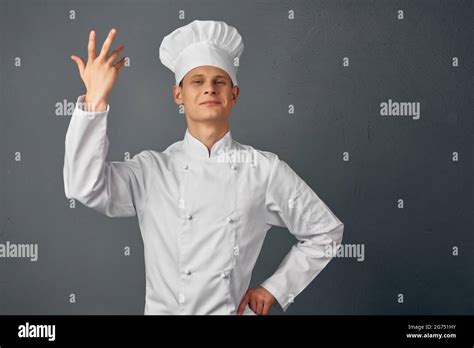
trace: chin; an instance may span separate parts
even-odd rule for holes
[[[192,115],[187,115],[192,121],[197,122],[218,121],[218,120],[222,121],[227,119],[228,118],[226,112],[226,110],[221,110],[215,109],[217,110],[209,110],[205,111],[199,110],[202,112],[197,112]]]
[[[204,117],[200,119],[201,122],[212,121],[221,121],[225,119],[224,117],[216,115],[215,117],[209,116],[211,117]]]
[[[201,118],[205,118],[203,119],[210,118],[218,118],[223,117],[224,114],[223,110],[219,110],[215,109],[217,110],[211,110],[204,112],[203,112],[198,116]]]
[[[197,117],[193,117],[192,120],[196,122],[203,122],[214,121],[223,120],[227,117],[222,116],[222,114],[219,114],[217,113],[213,115],[200,115]]]

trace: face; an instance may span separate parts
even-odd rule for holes
[[[227,122],[232,108],[236,103],[239,90],[239,86],[232,86],[232,81],[229,75],[222,69],[212,66],[200,66],[191,70],[186,74],[181,82],[181,86],[173,85],[173,92],[176,105],[184,104],[186,117],[195,122]]]

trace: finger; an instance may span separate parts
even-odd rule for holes
[[[88,60],[90,61],[95,59],[96,57],[96,34],[94,30],[92,30],[89,35],[88,48]]]
[[[262,315],[263,310],[263,306],[264,302],[262,301],[258,301],[256,304],[256,312],[254,312],[258,315]]]
[[[116,35],[117,30],[114,28],[112,29],[111,29],[106,39],[103,44],[100,54],[100,56],[104,58],[107,57],[109,50]]]
[[[117,68],[117,70],[120,70],[125,64],[126,57],[123,57],[113,66]]]
[[[80,75],[82,76],[85,66],[85,65],[82,59],[81,58],[74,55],[72,55],[71,58],[77,65],[79,70]]]
[[[249,301],[249,297],[248,293],[247,293],[242,300],[238,308],[237,313],[238,314],[242,314],[246,306]]]
[[[250,299],[250,308],[253,310],[254,314],[257,310],[257,303],[254,299]]]
[[[262,311],[262,315],[268,315],[269,311],[271,305],[269,303],[265,302],[264,303]]]
[[[242,300],[238,308],[237,313],[238,314],[242,314],[245,308],[248,303],[250,298],[247,292],[246,294]]]
[[[122,45],[115,50],[114,50],[107,60],[108,65],[109,64],[112,64],[113,62],[117,57],[122,50],[123,50],[124,46],[125,45]]]

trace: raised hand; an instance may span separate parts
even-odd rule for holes
[[[87,91],[85,99],[87,111],[105,111],[108,103],[108,98],[118,78],[118,73],[125,63],[125,57],[121,58],[118,62],[113,63],[125,46],[123,44],[109,54],[112,43],[117,34],[117,30],[113,27],[109,33],[103,44],[99,56],[96,55],[96,33],[92,30],[89,35],[88,50],[88,57],[87,64],[78,56],[72,54],[71,59],[76,62],[78,67],[80,76],[83,81]]]

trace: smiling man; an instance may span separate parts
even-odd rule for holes
[[[326,251],[333,245],[340,245],[343,233],[343,224],[307,184],[283,161],[275,154],[238,143],[232,138],[229,128],[229,115],[238,98],[237,62],[243,50],[242,38],[235,28],[220,21],[200,21],[196,20],[166,35],[160,47],[160,59],[175,75],[173,94],[176,103],[184,105],[187,127],[183,140],[175,142],[162,152],[151,150],[142,151],[127,161],[106,161],[109,143],[106,132],[109,110],[108,98],[125,59],[114,62],[124,46],[108,53],[117,30],[111,30],[98,57],[95,51],[95,32],[90,32],[87,65],[77,56],[70,57],[76,62],[88,93],[79,97],[66,135],[64,173],[65,195],[110,217],[137,216],[144,245],[146,280],[146,295],[145,314],[251,314],[266,315],[276,301],[285,312],[299,293],[317,276],[334,256]],[[275,272],[256,288],[249,288],[252,273],[267,232],[273,226],[285,227],[298,239]],[[245,152],[251,156],[235,156]]]
[[[237,97],[239,93],[239,87],[235,86],[227,73],[222,69],[212,66],[200,66],[193,69],[180,81],[179,86],[173,85],[173,92],[176,104],[184,104],[188,131],[188,132],[205,144],[208,149],[211,149],[213,144],[224,136],[229,130],[229,118],[232,108],[237,101]]]

